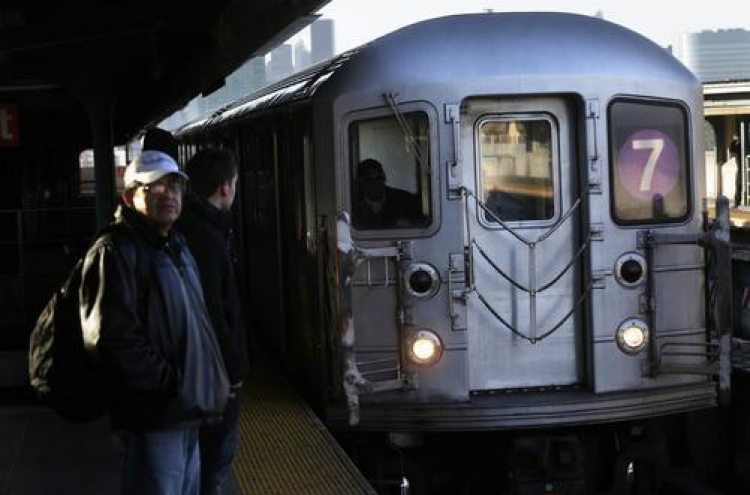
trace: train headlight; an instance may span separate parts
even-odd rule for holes
[[[624,254],[619,257],[615,264],[614,275],[616,279],[622,286],[630,288],[641,284],[645,279],[647,272],[647,264],[645,259],[641,254],[629,252]]]
[[[407,354],[410,361],[415,364],[425,366],[432,366],[442,357],[443,347],[441,340],[434,332],[427,330],[419,330],[410,336],[407,340]]]
[[[437,292],[440,286],[440,278],[436,268],[429,264],[425,263],[413,263],[408,266],[404,274],[406,291],[413,297],[420,299],[428,299],[434,296]]]
[[[623,352],[630,355],[636,354],[645,348],[648,343],[649,335],[649,329],[647,324],[639,319],[633,318],[627,320],[620,324],[616,334],[616,339],[619,349]]]

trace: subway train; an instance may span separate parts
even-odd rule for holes
[[[688,414],[716,407],[729,391],[730,330],[727,321],[730,260],[727,202],[717,199],[715,218],[707,214],[703,145],[702,87],[698,79],[666,50],[638,34],[599,18],[559,13],[481,13],[438,18],[407,26],[263,89],[177,130],[182,163],[204,145],[235,149],[241,161],[237,214],[241,243],[241,286],[262,350],[275,359],[380,493],[542,494],[658,493],[668,466],[696,449],[681,429]]]

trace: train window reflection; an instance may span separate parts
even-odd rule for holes
[[[484,120],[479,126],[478,144],[480,160],[481,187],[482,201],[492,214],[484,211],[484,220],[489,223],[497,223],[497,218],[503,221],[534,221],[551,219],[554,213],[553,176],[552,162],[551,123],[545,119],[504,119]]]
[[[392,116],[356,121],[349,126],[350,168],[352,199],[352,223],[355,229],[363,230],[410,229],[426,227],[432,222],[429,149],[429,123],[427,115],[421,112],[400,114],[398,119]]]
[[[664,103],[618,100],[611,104],[609,110],[611,186],[613,218],[617,223],[628,224],[679,222],[687,217],[689,210],[686,125],[688,116],[680,106]]]

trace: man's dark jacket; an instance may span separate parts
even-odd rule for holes
[[[361,194],[359,200],[354,202],[352,219],[354,227],[358,229],[379,229],[413,227],[423,226],[425,219],[420,214],[417,196],[401,189],[385,186],[383,193],[383,198],[381,209],[376,212],[368,204],[363,194]]]
[[[182,214],[175,227],[185,236],[188,245],[198,265],[207,306],[224,359],[231,383],[238,384],[244,380],[249,370],[249,361],[245,323],[242,316],[235,276],[235,249],[231,215],[218,209],[208,202],[193,193],[186,195]]]
[[[229,390],[226,372],[203,299],[197,267],[182,237],[172,229],[168,237],[160,236],[132,209],[121,206],[116,215],[116,229],[111,229],[97,239],[85,256],[80,293],[82,326],[85,346],[94,351],[111,385],[112,408],[111,415],[114,427],[134,431],[172,428],[215,421],[223,412]]]

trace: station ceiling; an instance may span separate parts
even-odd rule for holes
[[[0,101],[19,100],[57,108],[60,115],[64,115],[68,104],[91,109],[94,113],[112,110],[114,143],[122,143],[144,128],[166,117],[183,106],[198,94],[209,93],[222,85],[225,78],[251,57],[264,54],[315,19],[315,13],[330,0],[68,0],[64,1],[34,0],[0,0]]]

